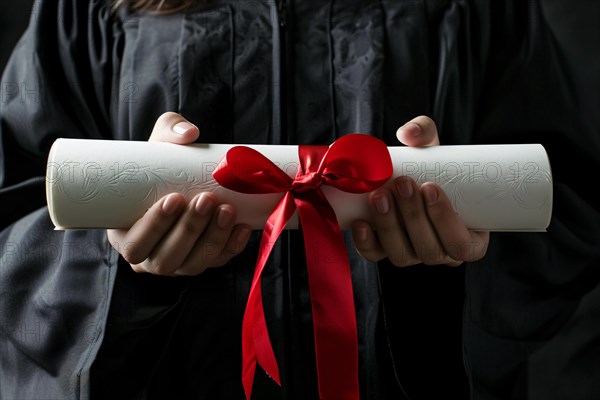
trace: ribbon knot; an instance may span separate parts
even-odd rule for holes
[[[313,321],[319,393],[321,399],[359,400],[358,375],[358,340],[350,268],[343,236],[334,211],[320,188],[323,183],[350,193],[365,193],[380,187],[392,176],[393,168],[388,149],[382,141],[368,135],[352,134],[340,138],[330,146],[298,146],[300,167],[294,180],[256,150],[243,146],[235,146],[229,150],[213,174],[216,181],[225,188],[247,194],[285,193],[267,220],[264,228],[258,257],[242,325],[242,381],[247,399],[251,397],[252,387],[257,363],[280,385],[280,378],[278,366],[268,334],[262,299],[261,276],[274,243],[297,209],[304,237]],[[327,254],[326,258],[313,257],[314,254]],[[360,153],[360,159],[351,157]],[[236,168],[239,164],[246,168]]]
[[[319,188],[322,185],[323,181],[321,174],[317,172],[313,172],[296,177],[292,183],[292,189],[294,193],[302,193]]]

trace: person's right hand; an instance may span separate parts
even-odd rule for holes
[[[172,193],[165,196],[157,202],[129,229],[115,229],[107,231],[109,242],[124,258],[136,272],[172,276],[200,274],[208,268],[222,266],[245,248],[252,230],[246,225],[234,225],[235,210],[232,205],[219,203],[215,195],[209,192],[203,192],[187,202],[182,194]],[[165,113],[157,120],[149,141],[160,141],[186,145],[194,142],[199,136],[199,129],[177,113]]]

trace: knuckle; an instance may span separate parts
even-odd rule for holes
[[[121,254],[125,261],[132,265],[142,263],[146,257],[142,249],[138,246],[134,244],[130,244],[122,250]]]
[[[458,267],[462,265],[463,263],[463,261],[451,260],[445,264],[451,267]]]
[[[230,247],[223,250],[222,254],[227,257],[227,261],[228,260],[238,255],[242,252],[243,248],[242,245],[236,245],[231,247]]]
[[[139,264],[135,265],[132,264],[131,267],[134,272],[139,274],[144,273],[148,272],[140,265]]]
[[[483,251],[476,251],[469,257],[461,261],[477,261],[481,259],[485,256],[486,253],[484,249]]]
[[[448,256],[454,260],[461,261],[465,261],[464,259],[465,251],[464,246],[460,245],[452,244],[446,247],[446,252]]]
[[[146,261],[148,265],[147,270],[152,273],[158,275],[169,275],[177,269],[168,263],[160,259],[156,258],[151,258]]]
[[[209,240],[203,243],[202,243],[199,249],[200,255],[199,259],[201,264],[208,265],[213,265],[216,259],[218,259],[221,254],[222,249],[222,245],[217,242],[212,240]]]
[[[397,267],[403,267],[404,265],[393,258],[388,257],[389,262],[394,266]]]
[[[448,255],[453,259],[459,261],[476,261],[480,259],[485,255],[486,251],[486,246],[476,241],[465,241],[460,243],[453,243],[446,246],[446,251]]]
[[[215,264],[215,266],[222,266],[228,262],[234,257],[238,255],[241,252],[237,246],[234,247],[224,248],[218,256],[214,258],[213,264]]]
[[[407,266],[409,265],[408,261],[406,257],[403,257],[389,256],[388,259],[394,266],[398,267],[402,267]]]
[[[424,264],[429,265],[436,265],[443,264],[447,257],[447,256],[441,249],[437,249],[439,250],[433,252],[429,252],[422,254],[420,258]]]
[[[176,271],[176,275],[185,276],[196,276],[202,274],[209,267],[205,265],[200,263],[196,263],[190,264],[191,263],[186,263],[180,268]]]
[[[233,255],[231,255],[227,253],[223,253],[222,256],[217,258],[213,263],[213,267],[222,267],[226,265],[230,260]]]
[[[399,267],[403,267],[413,265],[418,262],[416,258],[413,254],[412,250],[403,248],[398,251],[396,251],[388,255],[388,260],[395,266]]]

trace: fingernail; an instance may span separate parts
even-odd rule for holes
[[[411,181],[407,178],[402,178],[398,180],[397,179],[396,184],[397,192],[401,198],[409,198],[412,196],[413,192],[413,186]]]
[[[217,221],[217,226],[222,229],[223,229],[227,228],[230,224],[234,215],[232,213],[228,208],[222,207],[218,210]]]
[[[416,137],[420,135],[421,134],[421,130],[420,126],[414,123],[409,123],[405,125],[400,129],[406,132],[410,135],[414,137]]]
[[[188,122],[184,121],[173,126],[172,131],[179,135],[183,135],[184,134],[189,130],[195,127],[194,125]]]
[[[197,200],[195,205],[195,209],[198,214],[202,216],[207,216],[212,210],[214,206],[214,202],[206,193],[202,193]]]
[[[376,209],[379,213],[383,214],[387,214],[390,210],[390,206],[388,197],[386,193],[381,193],[376,195],[375,196],[374,201]]]
[[[424,198],[427,204],[431,204],[435,203],[438,199],[439,197],[437,189],[434,185],[430,184],[427,184],[422,186],[422,190]]]
[[[163,212],[167,215],[171,215],[175,213],[179,208],[181,203],[177,201],[175,195],[169,195],[164,201],[161,208]]]

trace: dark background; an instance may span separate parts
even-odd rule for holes
[[[561,47],[565,53],[567,64],[575,71],[574,76],[576,81],[588,95],[598,96],[600,92],[600,59],[598,55],[600,48],[600,0],[541,0],[546,16]],[[25,28],[32,13],[35,13],[36,5],[40,0],[0,0],[0,71],[2,70],[14,46]]]
[[[28,23],[30,17],[35,11],[34,0],[0,0],[0,71],[2,71],[14,46],[17,42]]]

